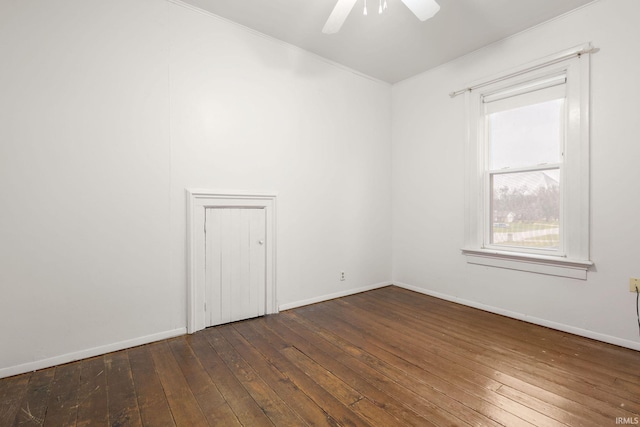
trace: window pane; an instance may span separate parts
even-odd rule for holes
[[[491,211],[491,243],[497,245],[537,248],[542,249],[559,249],[560,243],[560,174],[558,169],[502,174],[493,174],[491,178],[491,192],[492,196]]]
[[[495,170],[499,169],[540,165],[560,162],[563,109],[564,99],[554,100],[512,109],[495,113],[489,115],[489,143],[490,169]]]

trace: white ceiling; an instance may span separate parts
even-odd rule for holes
[[[362,12],[365,0],[359,0],[338,34],[325,35],[321,31],[337,0],[182,0],[187,3],[275,38],[294,45],[365,74],[390,83],[395,83],[548,20],[589,3],[594,0],[437,0],[441,7],[436,17],[421,23],[400,0],[388,0],[388,10],[378,16],[378,0],[366,0],[369,13],[365,17]]]

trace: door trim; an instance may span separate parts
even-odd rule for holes
[[[205,255],[204,251],[205,243],[204,225],[205,221],[205,210],[209,208],[264,208],[266,216],[266,280],[265,313],[269,314],[278,313],[276,293],[276,201],[277,193],[273,192],[268,193],[236,191],[222,191],[202,189],[186,189],[187,195],[187,332],[192,333],[205,328],[205,282],[204,278]]]

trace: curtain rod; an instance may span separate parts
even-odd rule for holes
[[[470,92],[479,88],[483,87],[521,75],[533,71],[558,63],[570,58],[579,57],[582,55],[596,52],[598,49],[589,44],[579,50],[575,50],[549,60],[521,70],[487,81],[456,91],[450,93],[449,96],[453,98],[466,92]]]

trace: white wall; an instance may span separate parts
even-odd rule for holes
[[[172,177],[172,225],[174,274],[171,281],[181,284],[185,273],[185,188],[205,188],[217,190],[277,191],[277,297],[279,305],[286,307],[390,280],[390,143],[391,139],[390,86],[337,68],[310,54],[213,17],[172,4],[171,11]],[[339,273],[344,270],[348,280],[339,282]]]
[[[390,281],[390,87],[329,64],[313,56],[218,19],[163,0],[65,0],[55,1],[0,1],[0,288],[0,377],[184,333],[186,324],[185,187],[278,191],[278,297],[284,306]],[[346,270],[348,281],[339,282],[340,270]]]
[[[640,59],[636,53],[640,32],[636,17],[640,15],[640,3],[636,0],[601,0],[573,13],[500,42],[398,84],[393,87],[393,197],[393,278],[397,283],[427,293],[633,348],[640,349],[635,307],[635,295],[628,291],[628,277],[640,277],[640,229],[638,225],[640,170],[638,163],[640,156],[638,108]],[[448,93],[464,87],[467,83],[589,41],[601,50],[592,56],[591,223],[591,258],[596,264],[585,281],[466,264],[465,258],[460,252],[463,243],[465,108],[464,96],[449,99]]]
[[[169,97],[167,92],[166,5],[154,0],[100,2],[96,1],[68,0],[60,1],[0,1],[0,224],[0,377],[39,366],[35,361],[52,360],[68,353],[77,353],[132,339],[168,332],[185,325],[168,294],[170,290],[169,145]]]

